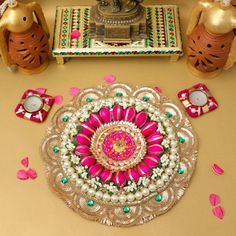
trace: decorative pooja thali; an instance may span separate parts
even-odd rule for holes
[[[55,115],[42,145],[41,153],[46,165],[46,172],[49,183],[54,192],[73,210],[88,219],[108,225],[125,227],[142,224],[166,212],[173,207],[183,195],[195,168],[198,147],[196,136],[189,121],[176,105],[171,102],[166,96],[149,87],[134,87],[124,84],[115,84],[107,86],[100,86],[83,90],[74,100],[60,109]]]

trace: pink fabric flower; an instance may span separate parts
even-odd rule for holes
[[[75,87],[71,87],[69,90],[69,94],[74,97],[78,95],[80,92],[80,88]]]
[[[113,84],[115,82],[116,78],[114,75],[105,75],[104,77],[104,81],[108,83],[109,84]]]

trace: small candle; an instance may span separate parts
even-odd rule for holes
[[[204,106],[206,105],[208,100],[208,96],[203,91],[198,90],[191,92],[191,93],[189,97],[189,101],[192,102],[190,103],[196,106]]]
[[[43,106],[43,102],[41,98],[37,96],[33,96],[35,95],[27,97],[24,103],[24,107],[27,112],[31,113],[39,111],[42,107]]]

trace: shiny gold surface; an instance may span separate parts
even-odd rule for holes
[[[186,58],[184,57],[176,63],[170,63],[168,58],[93,58],[73,59],[63,66],[58,66],[53,59],[48,69],[41,74],[32,76],[10,73],[0,61],[0,81],[1,147],[0,152],[1,158],[0,171],[1,175],[0,206],[0,235],[7,236],[68,236],[72,235],[95,236],[141,236],[146,235],[155,236],[159,235],[166,236],[212,236],[235,236],[235,217],[236,207],[235,203],[236,193],[235,187],[236,177],[235,169],[236,165],[235,152],[234,148],[236,140],[235,132],[236,128],[235,118],[236,112],[234,108],[236,81],[236,66],[222,73],[216,79],[205,81],[219,103],[219,107],[216,111],[207,114],[197,119],[190,120],[199,138],[200,144],[198,163],[191,185],[178,205],[166,214],[144,225],[127,229],[112,228],[88,221],[75,214],[67,207],[49,190],[44,173],[44,166],[38,150],[47,126],[58,107],[54,106],[47,120],[41,124],[36,124],[16,117],[13,111],[23,92],[29,88],[46,87],[49,94],[54,95],[62,94],[66,104],[71,98],[68,93],[68,89],[72,86],[83,88],[94,86],[102,83],[102,79],[105,74],[115,74],[119,82],[141,85],[160,86],[165,93],[181,107],[176,95],[179,90],[190,87],[195,83],[203,82],[198,78],[194,77],[189,71],[186,65]],[[20,159],[27,154],[30,158],[30,166],[37,170],[39,177],[36,181],[19,182],[16,178],[16,171],[21,168]],[[55,5],[78,4],[78,0],[67,1],[63,0],[38,0],[42,6],[52,34],[54,21]],[[187,1],[181,0],[159,0],[160,4],[176,4],[180,5],[181,27],[184,35],[190,15],[190,10],[197,2],[192,0]],[[212,214],[208,198],[209,193],[218,193],[221,198],[221,204],[225,209],[225,219],[221,221],[217,220]],[[217,163],[225,169],[225,175],[216,177],[211,170],[212,163]],[[80,4],[96,3],[96,1],[80,0]],[[156,4],[157,0],[146,0],[146,4]]]

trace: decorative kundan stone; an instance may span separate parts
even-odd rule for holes
[[[42,154],[47,167],[47,174],[49,182],[52,187],[70,207],[83,216],[105,224],[117,226],[129,226],[142,224],[144,219],[151,219],[170,209],[180,198],[178,193],[187,187],[195,166],[197,150],[197,143],[195,134],[188,120],[178,107],[162,94],[151,88],[143,88],[133,87],[123,84],[112,84],[82,91],[70,104],[65,106],[56,115],[61,118],[55,120],[42,147]],[[51,158],[48,152],[48,148],[55,149],[56,146],[60,151],[60,158],[57,162]],[[170,121],[166,114],[165,110],[172,110],[176,116],[176,120]],[[97,93],[105,95],[89,103],[85,102],[89,93],[91,97],[97,97]],[[179,138],[183,133],[186,140],[184,151],[180,146]],[[66,125],[61,117],[65,112],[72,113]],[[153,200],[158,202],[162,201],[158,208],[154,207]],[[122,91],[122,96],[113,96]],[[144,94],[152,99],[143,99]],[[71,185],[65,185],[69,180]],[[161,200],[165,195],[165,201]]]

